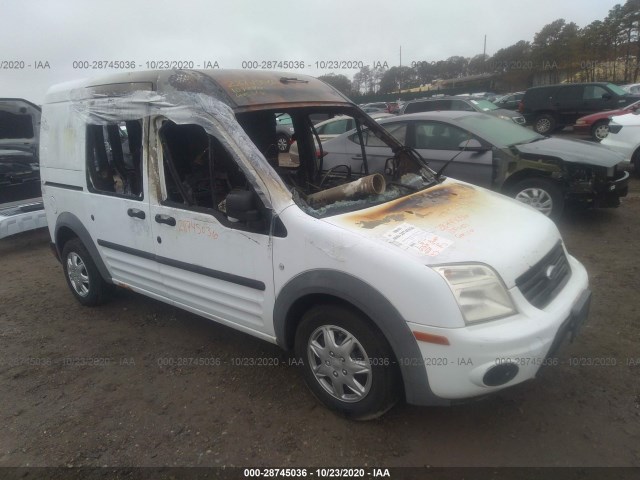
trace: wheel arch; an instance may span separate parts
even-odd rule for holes
[[[555,183],[564,190],[562,183],[552,178],[552,171],[548,172],[526,168],[527,169],[520,170],[509,176],[505,181],[500,189],[501,193],[506,194],[510,193],[515,185],[523,180],[535,178],[553,181]]]
[[[291,279],[281,290],[276,299],[274,310],[274,329],[278,344],[289,351],[293,346],[296,329],[303,313],[313,306],[322,303],[337,303],[360,312],[379,329],[388,343],[396,359],[405,358],[414,358],[418,359],[422,357],[417,342],[405,320],[386,297],[369,284],[347,273],[325,269],[306,271]],[[451,403],[434,395],[429,386],[426,369],[420,362],[398,362],[404,387],[405,398],[408,403],[419,405],[443,405]]]
[[[55,248],[58,254],[58,258],[62,259],[62,252],[66,243],[73,238],[78,238],[86,247],[103,279],[109,283],[113,283],[110,275],[92,239],[90,234],[79,218],[70,212],[63,212],[57,218],[54,233]]]
[[[558,116],[559,118],[558,112],[551,110],[543,109],[545,110],[539,110],[535,112],[534,116],[534,120],[538,118],[539,116],[544,115],[548,115],[554,118],[554,120],[558,121]]]

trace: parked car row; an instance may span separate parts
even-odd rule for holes
[[[371,103],[361,104],[359,106],[364,112],[369,113],[392,113],[390,114],[398,113],[400,106],[399,102],[375,102]]]
[[[487,113],[503,120],[511,121],[517,124],[524,124],[525,120],[523,116],[516,112],[500,108],[490,101],[481,98],[469,97],[441,97],[437,98],[429,98],[413,100],[405,104],[399,113],[403,114],[438,111],[473,111]]]
[[[608,110],[587,115],[577,119],[573,127],[573,132],[579,135],[588,135],[597,141],[601,141],[606,138],[609,132],[609,125],[611,117],[636,112],[640,107],[640,100],[619,109],[613,110]]]

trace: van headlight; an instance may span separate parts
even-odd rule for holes
[[[459,264],[431,267],[443,277],[450,287],[457,301],[466,323],[470,324],[505,317],[516,313],[515,307],[501,279],[495,271],[486,265],[474,264]]]

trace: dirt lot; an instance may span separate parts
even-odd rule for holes
[[[109,305],[94,309],[81,308],[67,289],[60,267],[49,251],[47,231],[36,231],[0,241],[0,422],[0,466],[224,466],[425,466],[640,466],[640,220],[640,180],[632,179],[630,194],[619,209],[571,212],[559,224],[569,250],[588,267],[594,294],[590,319],[581,336],[558,353],[561,365],[544,369],[538,379],[477,402],[446,408],[419,408],[400,404],[380,420],[357,424],[338,417],[318,405],[303,384],[296,367],[286,365],[287,357],[276,347],[153,300],[122,290]],[[238,358],[267,358],[279,366],[249,367],[231,365]],[[197,358],[212,365],[174,365],[181,358]]]

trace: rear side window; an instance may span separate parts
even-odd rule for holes
[[[404,144],[406,139],[407,123],[405,122],[395,122],[391,124],[386,124],[383,126],[395,139]],[[382,147],[389,148],[389,146],[380,139],[374,135],[367,129],[363,131],[363,137],[365,146],[372,147]],[[359,138],[357,132],[348,137],[353,142],[359,144]]]
[[[426,122],[416,122],[415,131],[415,148],[422,149],[445,150],[458,150],[460,143],[469,139],[470,135],[465,131],[454,126],[438,122],[424,121]]]
[[[353,128],[353,121],[350,119],[343,119],[330,122],[318,128],[317,131],[318,134],[331,135],[338,135],[343,133]]]
[[[87,125],[86,148],[87,174],[89,191],[120,196],[136,199],[143,199],[142,180],[142,121],[138,120],[101,125]]]
[[[12,139],[33,138],[34,134],[33,127],[33,120],[30,114],[16,114],[4,111],[0,111],[0,139]]]
[[[584,95],[583,99],[586,100],[602,99],[604,94],[611,94],[606,89],[601,86],[595,85],[586,85],[584,91]]]
[[[559,89],[554,99],[560,102],[574,102],[582,100],[584,94],[585,88],[582,86],[567,86]]]
[[[527,104],[531,106],[532,108],[536,108],[538,103],[543,103],[549,101],[556,91],[556,88],[542,87],[544,88],[534,88],[527,91],[524,96],[523,101]]]

